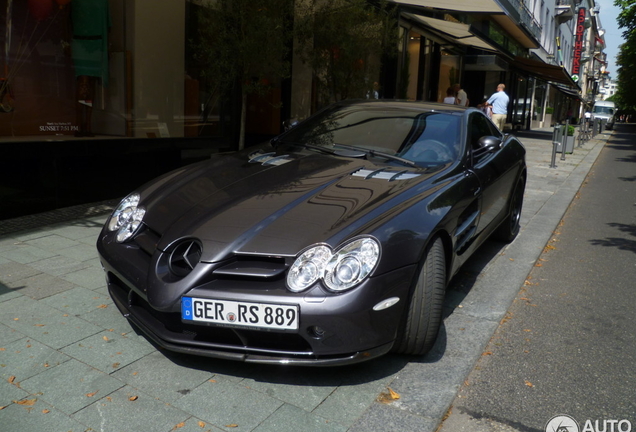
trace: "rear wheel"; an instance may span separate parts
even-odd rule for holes
[[[429,246],[416,281],[408,307],[407,315],[403,324],[399,329],[393,351],[400,354],[423,355],[431,349],[436,340],[441,322],[446,280],[446,267],[442,240],[438,238]]]
[[[494,233],[494,238],[508,243],[512,242],[516,237],[520,230],[520,224],[524,193],[525,189],[525,181],[521,176],[518,180],[510,200],[509,215],[505,221],[501,225]]]

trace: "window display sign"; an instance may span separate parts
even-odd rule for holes
[[[75,85],[71,57],[68,49],[70,33],[68,29],[69,24],[70,0],[36,0],[20,1],[8,0],[3,18],[4,30],[4,44],[2,52],[0,76],[0,117],[0,136],[52,136],[73,135],[77,129],[75,110],[72,103]]]
[[[229,99],[237,95],[219,91],[219,85],[201,65],[199,45],[193,42],[200,39],[201,17],[213,2],[137,0],[133,2],[122,0],[5,0],[0,3],[0,142],[26,141],[47,142],[92,138],[168,138],[210,136],[226,143],[234,136],[238,121]],[[275,103],[263,104],[264,112],[252,117],[261,119],[280,110]],[[281,79],[271,79],[272,87],[280,89]],[[158,32],[162,28],[169,28],[170,32]],[[271,121],[276,127],[281,121]]]

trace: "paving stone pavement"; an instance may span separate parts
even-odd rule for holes
[[[478,359],[601,150],[609,134],[600,134],[561,160],[558,154],[555,168],[551,168],[551,129],[537,132],[520,134],[526,147],[529,172],[520,236],[510,246],[488,242],[451,283],[441,335],[433,351],[423,358],[390,355],[355,366],[313,369],[263,366],[178,355],[157,349],[126,322],[109,298],[95,247],[97,236],[115,202],[98,203],[0,222],[0,432],[128,431],[215,431],[296,432],[436,431],[460,387]]]

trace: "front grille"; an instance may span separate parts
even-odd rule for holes
[[[272,258],[249,256],[234,256],[233,258],[220,264],[214,271],[215,277],[227,279],[244,280],[251,280],[272,281],[282,279],[285,275],[287,268],[285,259],[281,258]]]

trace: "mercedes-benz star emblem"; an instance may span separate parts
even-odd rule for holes
[[[174,274],[181,277],[185,277],[193,270],[200,260],[202,252],[201,247],[196,241],[191,240],[179,244],[172,252],[169,259],[169,263],[170,271]]]

